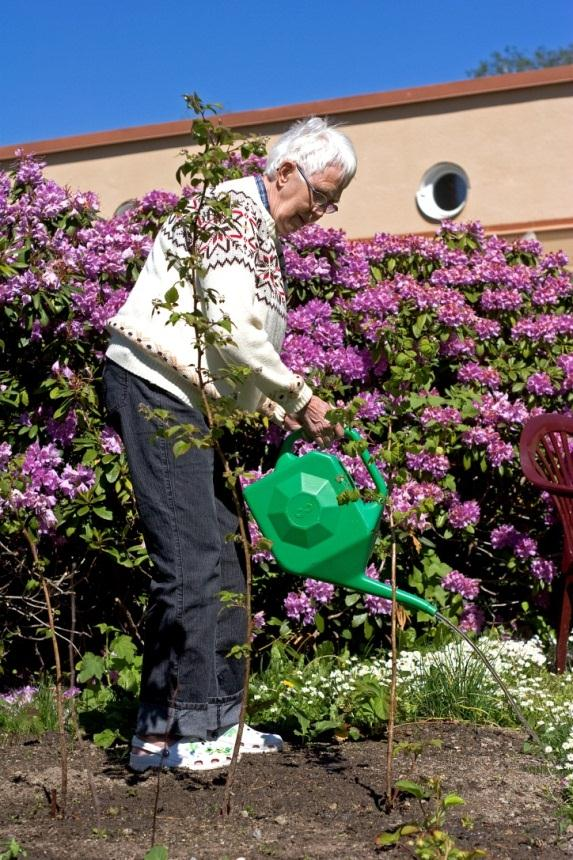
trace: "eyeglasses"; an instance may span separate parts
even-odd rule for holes
[[[312,201],[312,208],[325,214],[332,214],[338,212],[338,205],[330,200],[325,193],[317,189],[311,184],[300,166],[297,163],[296,167],[307,186],[310,192]]]

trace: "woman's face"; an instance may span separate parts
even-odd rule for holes
[[[271,215],[275,221],[279,235],[285,235],[299,229],[307,224],[317,222],[325,213],[326,203],[338,204],[342,190],[341,186],[342,170],[336,166],[328,166],[323,171],[305,176],[294,162],[286,161],[278,168],[275,178],[268,182],[269,203]]]

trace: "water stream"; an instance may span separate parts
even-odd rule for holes
[[[536,732],[527,721],[517,702],[485,653],[460,629],[440,613],[436,611],[435,618],[446,625],[453,631],[464,639],[478,656],[489,671],[504,693],[509,704],[515,715],[530,737],[539,746],[539,752],[546,758],[548,758],[541,740]]]

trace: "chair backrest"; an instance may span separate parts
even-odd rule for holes
[[[559,514],[564,532],[564,567],[568,567],[573,560],[573,417],[560,414],[552,413],[531,417],[524,426],[520,440],[520,459],[523,472],[527,479],[539,488],[550,494]]]

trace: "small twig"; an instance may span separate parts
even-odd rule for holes
[[[161,777],[163,769],[163,758],[160,765],[157,769],[157,774],[155,792],[154,803],[152,815],[152,820],[151,843],[149,847],[154,848],[157,828],[157,822],[161,789]],[[165,745],[168,741],[167,739],[168,729],[166,729]]]
[[[51,634],[52,643],[56,673],[55,683],[56,691],[56,707],[58,722],[60,746],[61,786],[61,794],[60,815],[65,818],[67,794],[67,742],[63,706],[62,681],[62,675],[60,654],[54,619],[54,614],[51,600],[49,583],[44,575],[38,553],[36,544],[28,529],[24,529],[24,535],[31,551],[34,567],[39,577],[45,600],[48,619],[48,624]],[[54,789],[52,800],[52,808],[56,805]]]
[[[86,768],[85,773],[87,777],[90,793],[92,798],[93,806],[96,820],[98,827],[100,824],[100,807],[99,800],[97,796],[95,785],[92,774],[90,770]]]
[[[394,741],[394,735],[397,699],[396,695],[397,681],[397,654],[396,631],[397,625],[396,574],[396,542],[393,536],[391,554],[391,575],[392,597],[391,630],[391,671],[390,704],[387,731],[386,794],[386,807],[388,811],[392,808],[394,800],[393,773]],[[390,513],[390,527],[393,535],[393,517]]]
[[[397,645],[396,640],[397,614],[396,583],[397,553],[393,514],[390,508],[389,519],[390,529],[392,537],[391,554],[391,578],[392,596],[391,619],[391,678],[389,712],[387,730],[386,788],[386,808],[388,812],[392,807],[394,800],[393,773],[394,743],[394,734],[397,699],[396,693],[397,685]],[[392,447],[392,428],[390,424],[388,440],[388,450]]]
[[[250,539],[247,516],[238,479],[232,483],[231,490],[238,517],[239,530],[245,561],[245,609],[247,622],[246,627],[246,650],[244,656],[244,679],[237,733],[232,756],[225,784],[225,789],[221,811],[221,815],[226,816],[230,815],[232,791],[236,773],[248,704],[251,662],[252,616],[252,567],[250,545]],[[226,472],[229,473],[229,467],[225,456],[219,444],[215,441],[215,447],[223,463]]]
[[[140,646],[143,646],[143,640],[140,634],[137,626],[130,611],[124,604],[119,597],[115,596],[114,601],[124,614],[128,627],[133,637]]]

